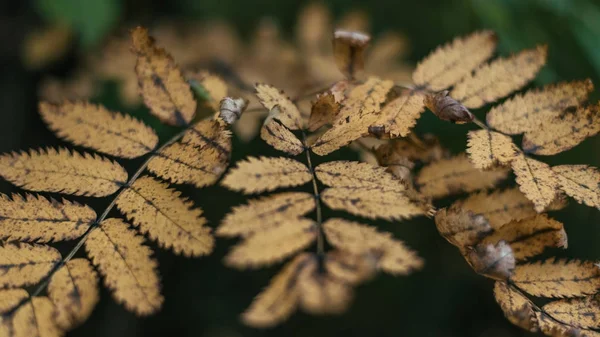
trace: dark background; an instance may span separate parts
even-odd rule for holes
[[[219,240],[214,255],[199,259],[178,257],[156,248],[166,301],[161,312],[149,318],[138,318],[113,301],[109,293],[103,288],[100,302],[90,319],[68,336],[417,336],[483,336],[490,337],[531,335],[512,326],[504,318],[492,295],[492,282],[474,274],[455,249],[438,235],[432,220],[418,219],[399,223],[376,223],[405,241],[426,259],[425,269],[408,277],[381,276],[358,288],[355,302],[345,315],[330,317],[316,317],[298,313],[279,327],[267,330],[250,329],[240,324],[238,317],[279,267],[243,272],[223,267],[221,260],[232,241]],[[36,92],[39,81],[49,74],[60,76],[75,68],[79,51],[91,50],[122,23],[140,23],[151,25],[161,19],[195,19],[222,18],[231,22],[242,36],[248,36],[262,16],[272,16],[291,40],[298,10],[307,2],[292,0],[228,1],[224,0],[183,0],[161,1],[125,0],[40,0],[0,2],[0,152],[47,146],[67,145],[51,135],[38,117]],[[549,62],[532,86],[563,80],[591,78],[596,84],[600,83],[600,2],[590,0],[477,0],[361,1],[335,0],[326,3],[337,17],[350,9],[361,9],[370,14],[373,34],[389,29],[399,31],[407,37],[411,46],[407,62],[414,64],[436,46],[456,36],[482,28],[494,29],[500,37],[499,54],[505,55],[539,43],[549,43]],[[21,53],[24,38],[31,29],[58,21],[67,22],[78,35],[67,56],[39,70],[27,70],[23,65]],[[569,249],[565,252],[551,252],[556,255],[596,260],[600,257],[600,212],[571,201],[569,207],[552,215],[565,224],[569,238]],[[183,189],[205,212],[213,227],[230,207],[243,201],[244,197],[216,186],[199,190]],[[466,145],[466,132],[470,127],[445,124],[426,113],[417,126],[417,132],[434,132],[456,153]],[[599,165],[600,136],[588,140],[571,151],[543,160],[551,164],[565,163]],[[249,154],[276,154],[257,140],[250,143],[234,142],[234,161]],[[135,113],[145,119],[151,119],[142,109],[133,110],[120,105],[113,90],[108,89],[97,101],[119,110]],[[107,204],[106,200],[79,199],[100,209]],[[0,192],[9,193],[17,190],[7,183],[0,181]],[[343,151],[330,158],[356,158],[351,151]],[[444,200],[436,205],[443,206],[453,200]],[[164,129],[160,134],[167,136],[172,130]],[[596,102],[599,96],[596,92],[592,98]],[[135,161],[127,168],[135,168]]]

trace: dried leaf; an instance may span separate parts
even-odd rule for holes
[[[447,151],[441,147],[439,140],[430,134],[425,134],[422,140],[417,137],[410,137],[402,139],[394,139],[376,148],[375,151],[380,166],[393,166],[396,158],[407,158],[408,160],[423,163],[428,163],[432,161],[436,161],[441,159],[447,157]]]
[[[417,85],[427,87],[433,91],[437,91],[445,89],[459,81],[492,56],[496,47],[497,37],[492,31],[480,31],[467,36],[454,39],[452,42],[439,47],[419,63],[413,74],[413,80]]]
[[[435,216],[435,221],[438,232],[452,244],[460,249],[474,246],[481,242],[487,236],[492,234],[493,230],[488,221],[483,215],[474,213],[470,211],[454,205],[449,208],[444,208],[438,211]]]
[[[247,205],[235,206],[230,213],[226,215],[216,232],[217,235],[228,237],[240,235],[241,236],[247,236],[256,232],[268,231],[292,219],[302,216],[311,211],[315,208],[315,201],[313,195],[305,192],[286,192],[256,199],[250,200]]]
[[[46,242],[67,240],[77,238],[84,234],[87,229],[96,219],[96,213],[90,207],[65,200],[59,202],[53,199],[49,200],[43,197],[30,194],[23,196],[14,193],[11,198],[5,195],[0,194],[0,238],[7,240]]]
[[[486,169],[496,164],[504,165],[510,163],[518,154],[518,149],[513,143],[511,138],[505,135],[495,132],[487,130],[477,130],[475,131],[469,131],[468,134],[469,139],[467,152],[471,161],[476,168],[481,169]]]
[[[566,113],[560,116],[544,122],[540,127],[525,134],[522,145],[523,151],[539,155],[553,155],[573,148],[587,138],[596,135],[600,130],[600,105],[588,107],[582,107],[573,113]]]
[[[98,278],[97,274],[88,260],[82,258],[78,258],[69,261],[65,264],[52,275],[48,285],[48,296],[52,301],[56,308],[56,324],[65,330],[69,330],[83,323],[91,314],[99,299]]]
[[[286,127],[281,123],[277,116],[280,115],[280,110],[277,105],[271,112],[269,117],[265,121],[261,129],[261,138],[267,143],[276,149],[287,153],[291,155],[298,155],[304,151],[304,144]]]
[[[296,130],[301,129],[303,124],[301,114],[296,105],[291,101],[289,97],[285,96],[284,92],[272,86],[265,84],[256,84],[255,87],[257,96],[262,104],[267,110],[271,111],[275,106],[279,106],[279,113],[278,118],[284,126],[291,130]]]
[[[548,217],[544,214],[540,214],[530,218],[511,222],[498,229],[492,234],[484,239],[483,241],[487,243],[495,243],[504,240],[510,245],[517,260],[523,260],[540,254],[547,248],[567,248],[567,236],[562,223]]]
[[[320,269],[318,261],[310,258],[299,272],[297,278],[297,287],[300,298],[300,305],[304,311],[314,314],[340,314],[346,311],[352,301],[353,291],[351,287],[334,279],[328,274]]]
[[[600,172],[594,167],[589,167],[585,165],[562,165],[553,167],[552,169],[560,187],[564,192],[578,201],[592,207],[600,208]]]
[[[127,171],[117,163],[96,155],[85,153],[83,155],[63,148],[56,149],[48,148],[49,149],[31,150],[30,152],[10,153],[0,156],[0,175],[6,180],[26,190],[44,192],[52,192],[77,195],[101,197],[113,194],[127,181]]]
[[[410,91],[402,94],[388,103],[382,108],[377,121],[370,126],[383,128],[385,134],[389,135],[390,138],[395,138],[399,136],[404,137],[411,133],[411,129],[415,126],[422,113],[424,110],[424,101],[425,95],[423,92],[415,91]]]
[[[12,289],[10,290],[0,290],[0,311],[2,315],[0,319],[0,335],[14,337],[58,337],[64,334],[54,323],[54,319],[56,311],[51,301],[46,297],[30,297],[24,289]]]
[[[55,132],[57,136],[74,144],[90,148],[113,156],[125,158],[135,158],[143,155],[153,150],[158,142],[158,138],[154,131],[138,120],[123,114],[110,111],[102,106],[84,102],[68,102],[58,105],[42,102],[39,106],[40,114],[51,130]]]
[[[448,95],[448,91],[444,90],[435,94],[431,93],[424,96],[423,102],[427,108],[433,112],[439,119],[453,123],[460,124],[468,123],[473,121],[475,117],[464,105]]]
[[[570,261],[564,260],[557,260],[551,258],[546,260],[517,266],[511,280],[517,287],[534,296],[551,297],[574,297],[596,293],[600,286],[600,269],[594,262],[574,260]]]
[[[510,245],[504,241],[500,241],[495,244],[487,243],[481,243],[470,249],[465,252],[465,258],[469,264],[477,273],[490,278],[503,281],[508,279],[512,274],[516,264],[514,255]]]
[[[459,101],[465,106],[469,108],[478,108],[484,105],[495,101],[500,98],[504,97],[512,92],[520,89],[536,76],[537,73],[546,62],[547,52],[547,46],[538,46],[534,49],[525,50],[508,58],[499,58],[489,64],[481,66],[475,73],[466,77],[452,89],[450,96]]]
[[[345,250],[334,250],[328,252],[325,257],[324,262],[325,271],[335,279],[350,285],[356,285],[372,278],[375,274],[378,262],[371,253],[365,254],[354,254]],[[389,254],[393,258],[387,260],[397,264],[398,268],[392,269],[393,266],[389,263],[386,264],[388,271],[400,273],[402,271],[406,271],[406,262],[403,257],[395,261],[393,254]],[[401,248],[406,251],[405,247]]]
[[[231,154],[231,134],[219,120],[205,120],[197,124],[185,133],[181,142],[172,144],[157,153],[148,163],[148,170],[162,178],[175,183],[188,183],[198,187],[214,184],[226,170]]]
[[[156,312],[162,306],[163,298],[160,292],[160,280],[157,269],[157,262],[151,257],[152,253],[151,249],[143,244],[144,240],[142,236],[137,235],[122,219],[111,218],[103,221],[98,228],[93,231],[85,242],[85,247],[92,262],[98,269],[103,276],[106,287],[112,290],[113,296],[117,302],[122,303],[129,310],[139,315],[148,315]]]
[[[564,82],[546,86],[541,89],[531,90],[522,95],[517,95],[501,104],[493,107],[487,114],[487,122],[489,126],[504,133],[511,134],[517,134],[535,130],[541,125],[554,118],[559,116],[564,110],[571,107],[575,107],[582,103],[587,99],[588,95],[594,88],[590,79],[582,81]]]
[[[508,174],[508,170],[501,168],[496,168],[486,171],[482,171],[474,167],[465,154],[461,154],[454,157],[433,162],[423,168],[416,177],[416,182],[420,187],[420,191],[425,197],[439,198],[462,192],[470,192],[495,186],[498,182],[506,178]]]
[[[149,37],[147,29],[137,26],[131,33],[133,49],[137,57],[135,69],[138,79],[140,93],[152,113],[163,122],[172,125],[180,126],[189,124],[195,115],[196,104],[189,85],[171,56],[162,48],[156,47],[153,39]]]
[[[555,200],[556,194],[558,187],[558,180],[550,167],[545,163],[529,158],[522,154],[513,159],[512,164],[512,168],[516,176],[516,182],[520,185],[519,188],[526,196],[530,200],[534,203],[534,207],[537,212],[541,212]]]
[[[537,332],[539,328],[535,311],[534,310],[534,305],[528,298],[508,284],[504,282],[496,281],[494,287],[494,295],[497,302],[503,311],[506,318],[512,323],[530,332]]]
[[[316,238],[317,234],[315,221],[304,218],[291,218],[274,228],[268,230],[257,232],[246,237],[243,242],[235,246],[225,259],[225,263],[232,267],[241,268],[256,268],[266,266],[280,261],[295,253],[311,244]]]
[[[394,178],[390,173],[386,172],[385,168],[374,166],[370,164],[352,161],[333,161],[318,165],[315,170],[316,177],[324,184],[331,187],[346,187],[366,189],[380,189],[383,191],[403,192],[407,190],[406,186],[400,181]]]
[[[226,124],[231,125],[235,124],[241,117],[246,108],[249,103],[247,99],[239,98],[235,99],[230,97],[226,97],[221,100],[217,111],[219,111],[219,116]]]
[[[209,73],[205,71],[201,71],[192,73],[187,76],[189,82],[194,86],[200,86],[207,95],[208,97],[208,104],[213,110],[218,111],[220,110],[221,100],[225,98],[228,94],[227,85],[225,81],[219,77],[213,74]]]
[[[25,286],[35,284],[45,277],[61,260],[61,256],[57,249],[44,245],[33,245],[21,243],[19,244],[6,244],[0,248],[0,288]]]
[[[284,187],[296,186],[304,184],[312,180],[312,175],[308,168],[302,163],[292,159],[281,157],[272,158],[266,157],[247,157],[246,160],[239,161],[236,167],[230,170],[222,181],[223,185],[231,190],[240,191],[247,194],[269,191]]]
[[[341,106],[334,95],[328,91],[327,93],[317,95],[317,99],[313,104],[312,102],[311,112],[309,120],[309,131],[315,131],[325,125],[330,124],[334,121],[341,108]]]
[[[348,78],[353,79],[356,75],[364,70],[364,53],[371,39],[369,35],[355,31],[337,30],[334,32],[333,43],[333,53],[335,62],[339,70]]]
[[[116,203],[119,210],[134,224],[140,227],[141,232],[148,234],[151,239],[157,241],[161,247],[171,249],[177,254],[182,254],[186,256],[201,256],[210,253],[214,246],[214,240],[210,233],[210,228],[203,226],[207,221],[202,216],[202,210],[194,207],[192,202],[180,197],[180,192],[169,188],[167,184],[148,176],[141,176],[117,198]]]
[[[545,334],[549,336],[558,337],[599,337],[600,333],[596,331],[584,329],[580,329],[560,322],[546,314],[542,312],[536,312],[537,317],[539,324],[540,330]]]
[[[323,223],[323,229],[329,244],[345,252],[357,255],[366,255],[375,261],[377,268],[392,274],[401,275],[406,275],[415,270],[422,268],[423,264],[423,260],[413,251],[406,247],[402,241],[397,240],[392,237],[391,233],[377,231],[376,228],[367,225],[338,218],[332,218]]]

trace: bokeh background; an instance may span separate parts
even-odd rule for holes
[[[114,302],[103,288],[100,302],[90,319],[68,336],[231,336],[477,336],[494,337],[531,335],[512,326],[504,318],[492,295],[492,282],[474,274],[456,250],[436,233],[434,222],[425,218],[397,223],[376,223],[405,241],[425,258],[427,264],[423,270],[408,277],[399,278],[383,275],[358,288],[355,302],[345,315],[330,317],[314,317],[299,313],[280,326],[269,330],[250,329],[240,323],[238,316],[279,267],[243,272],[226,268],[220,261],[233,241],[219,240],[215,254],[202,259],[187,259],[156,248],[166,301],[161,312],[149,318],[138,318]],[[284,38],[293,42],[298,12],[309,3],[296,0],[233,1],[229,0],[37,0],[33,1],[3,1],[0,5],[0,152],[44,146],[64,145],[45,128],[37,113],[38,92],[42,81],[49,76],[64,78],[71,76],[85,55],[93,54],[109,35],[120,30],[124,25],[143,24],[151,27],[165,21],[178,22],[224,20],[244,39],[249,39],[263,17],[270,17]],[[352,10],[362,10],[370,19],[370,29],[374,36],[384,31],[393,31],[403,34],[408,44],[398,62],[412,66],[433,48],[459,35],[483,28],[495,29],[500,39],[498,54],[505,55],[543,42],[549,45],[548,63],[531,87],[557,81],[590,78],[600,86],[600,0],[421,0],[417,1],[333,0],[324,3],[337,18]],[[600,255],[600,211],[571,202],[568,208],[552,215],[565,224],[569,238],[569,250],[551,254],[567,257],[598,260]],[[212,225],[216,225],[229,208],[243,201],[243,196],[215,187],[199,190],[183,189],[205,212]],[[63,52],[49,61],[38,62],[25,52],[32,35],[50,27],[65,27],[69,37],[54,43]],[[433,132],[455,153],[465,148],[468,126],[455,126],[438,121],[427,112],[416,127],[417,132]],[[568,152],[544,160],[551,164],[562,163],[600,165],[600,137],[594,137]],[[132,113],[157,127],[144,109],[123,103],[119,96],[117,83],[106,81],[93,100],[116,110]],[[276,154],[259,140],[244,142],[235,139],[233,161],[250,154]],[[357,158],[354,152],[346,149],[330,158]],[[0,191],[6,194],[17,190],[7,183],[0,181]],[[107,201],[80,199],[100,209]],[[165,140],[173,130],[163,127],[158,131]],[[596,102],[600,96],[597,89],[591,99]],[[451,203],[450,198],[437,204],[441,206]],[[215,44],[194,48],[217,48]]]

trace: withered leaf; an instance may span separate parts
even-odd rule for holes
[[[352,161],[333,161],[318,165],[315,169],[316,177],[324,184],[331,187],[347,187],[367,189],[374,189],[378,188],[385,191],[403,192],[407,190],[406,186],[400,181],[394,178],[390,173],[386,172],[385,168],[375,166],[370,164]]]
[[[47,149],[31,150],[30,152],[8,153],[0,156],[0,175],[8,181],[26,190],[44,192],[52,192],[77,195],[101,197],[113,194],[127,181],[127,171],[117,163],[96,155],[86,153],[82,154],[62,148],[57,149],[49,148]]]
[[[490,243],[495,243],[501,240],[505,240],[510,245],[517,260],[524,260],[542,253],[547,248],[567,248],[567,236],[562,223],[548,217],[544,214],[539,214],[530,218],[511,222],[506,224],[484,239],[483,242]]]
[[[484,105],[495,101],[500,98],[504,97],[512,92],[520,89],[536,76],[537,73],[546,62],[547,50],[547,46],[538,46],[535,48],[522,51],[520,53],[507,58],[500,58],[495,60],[489,64],[481,66],[475,73],[464,78],[461,82],[454,86],[450,96],[459,101],[468,108],[478,108]]]
[[[317,99],[313,104],[312,102],[311,112],[309,120],[309,131],[316,131],[324,125],[331,124],[334,120],[341,109],[341,105],[336,101],[334,94],[328,92],[326,93],[317,95]]]
[[[464,255],[466,260],[477,273],[490,278],[503,281],[508,279],[512,274],[516,264],[515,257],[510,245],[504,241],[500,241],[494,244],[482,242],[472,248],[467,249]]]
[[[546,86],[540,89],[531,90],[522,95],[517,95],[501,104],[493,107],[487,114],[487,122],[489,126],[504,133],[511,134],[517,134],[534,130],[539,126],[555,117],[559,116],[565,109],[577,106],[582,103],[587,99],[588,95],[594,88],[590,79],[582,81],[564,82]]]
[[[66,102],[58,105],[42,102],[39,106],[40,114],[51,130],[55,132],[57,136],[78,145],[84,146],[113,156],[125,158],[133,158],[141,156],[153,150],[158,142],[158,138],[153,130],[140,121],[127,115],[110,111],[102,106],[84,102]]]
[[[364,56],[365,51],[371,39],[369,35],[357,31],[335,30],[333,38],[333,54],[335,62],[338,68],[346,77],[351,79],[364,70],[365,57]]]
[[[52,275],[48,285],[48,296],[52,301],[56,308],[56,324],[65,330],[69,330],[83,323],[91,314],[99,299],[98,276],[90,263],[87,259],[79,258],[69,261],[65,264]]]
[[[542,310],[547,314],[556,319],[566,324],[580,328],[596,328],[600,327],[600,304],[598,295],[593,295],[588,297],[569,299],[564,299],[551,302],[543,306]]]
[[[504,313],[505,317],[512,323],[530,332],[537,332],[539,328],[533,303],[525,296],[513,287],[504,282],[496,281],[494,285],[494,294],[496,301],[499,305]]]
[[[582,329],[572,326],[566,324],[558,321],[547,314],[543,312],[535,312],[539,323],[540,330],[545,334],[549,336],[558,337],[599,337],[600,333],[594,330]]]
[[[87,229],[96,219],[96,213],[90,207],[65,200],[59,201],[29,194],[22,196],[14,193],[11,198],[5,195],[0,194],[0,238],[7,240],[46,242],[74,239],[84,234]]]
[[[496,168],[486,171],[482,171],[474,167],[464,153],[451,158],[439,160],[431,163],[423,168],[416,177],[416,183],[420,187],[420,191],[425,197],[439,198],[462,192],[470,192],[495,186],[499,182],[507,177],[509,170],[502,168]]]
[[[201,86],[205,93],[208,94],[208,103],[211,108],[215,111],[219,111],[221,104],[221,100],[225,98],[228,94],[227,85],[224,80],[217,76],[208,72],[204,71],[197,72],[191,73],[187,75],[188,81],[193,85],[197,85]]]
[[[471,161],[476,168],[482,169],[486,169],[496,164],[504,165],[510,163],[518,154],[518,150],[510,137],[499,133],[488,130],[477,130],[475,131],[468,131],[468,138],[469,136],[467,152]]]
[[[277,116],[280,116],[280,110],[278,106],[275,106],[271,111],[269,117],[265,120],[260,133],[262,139],[267,143],[276,149],[287,153],[291,155],[298,155],[304,151],[304,145],[286,126],[281,123]]]
[[[516,176],[516,181],[519,185],[520,190],[524,193],[526,197],[534,203],[534,207],[537,212],[541,212],[555,200],[556,194],[558,187],[558,180],[550,167],[546,164],[521,154],[513,159],[512,164],[512,168]]]
[[[475,117],[464,105],[448,95],[448,91],[445,90],[440,92],[427,94],[424,97],[423,102],[427,108],[433,112],[439,119],[453,123],[460,124],[468,123],[473,121]]]
[[[596,135],[600,130],[600,106],[597,105],[588,107],[581,107],[572,113],[566,112],[562,115],[546,121],[537,129],[525,133],[522,145],[523,151],[540,155],[553,155],[565,151],[574,147],[587,138]]]
[[[552,168],[561,190],[579,202],[592,207],[600,208],[600,172],[594,167],[589,167],[585,165],[559,165]]]
[[[85,242],[85,247],[92,262],[98,269],[103,276],[106,287],[112,290],[113,296],[117,302],[122,303],[129,310],[139,315],[148,315],[154,313],[161,308],[163,300],[160,290],[160,280],[157,269],[157,262],[151,257],[152,253],[151,249],[143,244],[144,238],[136,234],[122,219],[110,218],[103,221],[97,229],[93,230]]]
[[[117,208],[134,224],[139,227],[142,232],[148,234],[151,239],[157,241],[161,247],[172,249],[177,254],[182,254],[188,256],[201,256],[210,253],[214,246],[214,240],[210,233],[210,228],[203,226],[207,221],[202,216],[202,210],[198,208],[193,208],[193,202],[180,197],[180,192],[169,188],[167,184],[148,176],[143,176],[138,179],[119,196],[116,201]]]
[[[259,99],[261,103],[267,110],[271,111],[275,106],[279,106],[279,111],[278,118],[284,126],[291,130],[296,130],[301,129],[303,124],[301,114],[296,105],[284,93],[284,92],[272,86],[265,84],[256,84],[255,87],[256,91],[256,95]]]
[[[417,65],[412,77],[415,84],[427,87],[435,92],[446,88],[456,83],[469,74],[482,63],[491,57],[496,47],[497,37],[492,31],[480,31],[464,37],[458,37],[451,42],[439,47],[431,53]]]
[[[2,315],[0,319],[0,335],[14,337],[57,337],[61,336],[65,333],[58,328],[54,322],[56,311],[51,301],[46,297],[29,297],[28,293],[22,289],[12,289],[8,290],[0,290],[0,311]]]
[[[511,279],[516,286],[534,296],[551,297],[574,297],[591,294],[595,293],[600,287],[600,269],[594,262],[574,260],[570,261],[564,260],[557,260],[551,258],[546,260],[517,266]]]
[[[454,205],[449,208],[440,209],[435,216],[435,222],[439,233],[452,244],[460,249],[474,246],[481,242],[485,237],[491,234],[493,230],[488,221],[483,215],[474,213],[470,211]]]
[[[235,246],[225,258],[225,263],[232,267],[241,268],[254,268],[266,266],[280,261],[295,253],[311,244],[316,238],[317,234],[317,230],[315,222],[309,219],[303,218],[291,218],[274,228],[254,233],[248,236],[239,244]]]
[[[390,233],[377,231],[376,228],[367,225],[338,218],[332,218],[323,223],[323,229],[327,239],[330,244],[345,253],[349,253],[357,255],[365,255],[374,261],[376,268],[392,274],[401,275],[406,275],[415,270],[422,268],[424,262],[417,254],[406,246],[402,241],[394,239]]]
[[[133,49],[137,57],[137,62],[135,68],[138,79],[140,93],[152,113],[163,122],[172,125],[182,126],[190,123],[196,112],[196,102],[193,96],[189,85],[172,57],[162,48],[156,47],[153,39],[149,37],[147,29],[137,26],[131,33]]]
[[[11,287],[20,287],[35,284],[45,277],[61,260],[61,256],[57,249],[44,245],[33,245],[20,243],[18,244],[6,244],[0,248],[0,288]]]
[[[425,134],[422,139],[415,137],[411,137],[391,140],[384,144],[377,147],[375,151],[375,154],[380,165],[385,166],[393,166],[395,161],[394,159],[402,157],[412,161],[423,163],[439,160],[447,156],[447,151],[441,147],[438,139],[431,134]]]
[[[372,253],[362,254],[355,254],[345,250],[335,250],[327,252],[324,261],[326,271],[333,278],[351,285],[356,285],[373,277],[378,267],[378,262]],[[389,268],[389,262],[387,265],[388,269],[399,272],[403,270],[406,271],[406,263],[402,258],[397,261],[400,268],[393,269]],[[393,258],[388,260],[395,262]]]
[[[278,226],[292,219],[302,216],[315,208],[315,201],[313,195],[305,192],[286,192],[256,199],[250,200],[247,205],[235,206],[230,213],[226,215],[221,224],[216,231],[216,235],[228,237],[240,235],[241,236],[246,236],[256,232],[266,231]]]
[[[247,157],[246,160],[239,161],[236,167],[230,170],[222,181],[223,185],[231,190],[240,191],[247,194],[269,191],[284,187],[296,186],[304,184],[312,180],[312,175],[307,166],[295,160],[282,157],[271,158],[267,157]]]
[[[408,135],[416,124],[421,115],[424,110],[424,102],[425,94],[419,91],[409,91],[403,93],[398,97],[390,101],[382,108],[378,118],[371,126],[381,127],[385,130],[383,132],[391,138],[404,137]]]

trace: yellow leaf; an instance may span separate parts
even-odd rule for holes
[[[140,228],[143,233],[147,233],[151,239],[157,241],[161,247],[171,249],[177,254],[182,254],[186,256],[201,256],[210,253],[214,246],[214,240],[210,233],[210,228],[203,226],[206,222],[202,216],[202,210],[194,207],[192,202],[180,197],[180,192],[169,188],[167,184],[148,176],[143,176],[138,179],[117,198],[116,203],[119,210],[124,213],[131,222]]]
[[[564,110],[570,107],[575,107],[582,103],[587,99],[588,95],[594,88],[590,79],[582,81],[564,82],[546,86],[540,89],[531,90],[522,95],[517,95],[501,104],[493,107],[487,114],[487,122],[489,126],[504,133],[511,134],[517,134],[534,130],[542,124],[563,113]]]
[[[277,105],[271,112],[269,117],[265,120],[260,133],[262,139],[267,143],[276,149],[287,153],[291,155],[298,155],[304,151],[304,145],[286,126],[281,123],[277,116],[280,115],[280,110]]]
[[[557,321],[556,319],[543,312],[536,312],[537,317],[539,324],[540,330],[545,334],[549,336],[558,337],[599,337],[600,333],[594,330],[582,329]]]
[[[315,208],[315,200],[312,194],[301,192],[285,192],[257,199],[250,200],[247,205],[235,206],[230,213],[226,215],[216,232],[217,235],[228,237],[240,235],[241,236],[246,236],[256,232],[260,232],[270,230],[292,219],[302,216],[311,211]]]
[[[411,137],[391,140],[385,144],[378,146],[375,151],[379,164],[383,166],[389,166],[394,165],[394,158],[404,157],[411,161],[426,163],[439,160],[447,156],[447,150],[442,148],[437,138],[431,134],[425,134],[422,140],[417,137]]]
[[[510,245],[517,260],[523,260],[540,254],[547,248],[567,248],[567,235],[563,227],[563,224],[542,214],[539,214],[530,218],[511,222],[506,224],[484,239],[483,242],[490,243],[495,243],[504,240]]]
[[[504,165],[509,163],[518,155],[518,151],[511,138],[499,133],[487,130],[478,130],[476,131],[468,131],[468,138],[469,136],[467,152],[471,161],[476,168],[481,169],[486,169],[496,164]]]
[[[465,106],[469,108],[478,108],[484,105],[495,101],[500,98],[504,97],[512,92],[520,89],[536,76],[537,73],[546,62],[547,50],[547,46],[538,46],[534,49],[529,49],[521,52],[508,58],[499,58],[489,64],[481,66],[475,73],[464,78],[461,82],[454,86],[450,96],[459,101]]]
[[[356,285],[367,280],[371,279],[374,275],[378,267],[375,262],[372,254],[354,254],[347,250],[334,250],[327,253],[324,260],[324,266],[326,271],[333,278],[341,281],[347,284]],[[390,271],[399,273],[403,271],[406,272],[407,263],[402,257],[398,260],[394,259],[394,254],[387,254],[392,257],[386,260],[386,269]],[[406,248],[402,247],[402,250],[406,251]],[[378,264],[383,265],[380,261]],[[419,260],[418,257],[415,262]],[[398,266],[395,268],[391,267]]]
[[[205,71],[196,72],[190,73],[187,77],[189,81],[194,82],[202,87],[208,94],[210,98],[208,102],[209,106],[215,111],[219,111],[220,105],[221,100],[228,95],[227,85],[225,81],[219,77],[213,74],[209,73]]]
[[[151,257],[152,253],[151,249],[143,244],[144,240],[142,236],[137,235],[122,219],[111,218],[103,221],[98,228],[92,231],[85,243],[85,247],[92,262],[98,269],[103,276],[106,287],[111,290],[116,301],[123,304],[129,310],[139,315],[148,315],[156,312],[161,308],[163,300],[160,290],[160,280],[157,269],[157,262]]]
[[[14,193],[11,198],[5,195],[0,194],[0,237],[9,241],[15,240],[24,241],[46,242],[68,240],[77,238],[84,234],[87,229],[96,219],[96,213],[90,207],[65,200],[59,202],[53,199],[49,200],[43,197],[30,194],[23,196]]]
[[[556,319],[566,324],[580,328],[596,328],[600,327],[600,322],[597,320],[600,315],[600,303],[597,295],[593,295],[587,297],[571,299],[565,299],[551,302],[543,306],[544,312]]]
[[[516,264],[515,257],[509,244],[504,241],[500,241],[494,244],[482,242],[478,244],[473,248],[469,248],[463,253],[466,260],[476,273],[497,280],[506,280],[511,276]]]
[[[83,323],[91,314],[99,299],[98,280],[97,274],[90,263],[87,259],[78,258],[69,261],[54,273],[51,278],[48,285],[48,295],[57,309],[56,322],[58,326],[65,330],[69,330]]]
[[[395,138],[399,136],[404,137],[409,134],[424,110],[424,93],[417,91],[410,91],[402,94],[385,105],[382,109],[376,122],[371,125],[374,127],[381,127],[384,129],[384,133],[388,134],[390,138]]]
[[[396,179],[389,173],[384,168],[365,163],[350,161],[333,161],[318,165],[315,169],[316,177],[324,184],[331,187],[347,187],[367,189],[374,189],[378,188],[384,191],[403,192],[407,190],[406,186],[400,181]]]
[[[154,115],[166,124],[180,126],[189,124],[195,115],[196,104],[189,85],[172,57],[162,48],[156,47],[153,38],[149,37],[147,29],[141,27],[137,27],[131,31],[133,50],[138,58],[135,68],[138,80],[140,93],[153,115]]]
[[[491,57],[496,47],[497,38],[493,32],[489,31],[476,32],[464,37],[458,37],[451,42],[437,48],[418,64],[413,74],[413,80],[417,85],[426,87],[433,91],[438,91],[446,88],[456,83],[469,74],[482,63]]]
[[[270,158],[268,157],[247,157],[247,159],[238,162],[236,167],[230,170],[222,181],[223,185],[231,190],[240,191],[247,194],[273,190],[284,187],[288,187],[301,185],[311,181],[312,175],[308,168],[302,163],[292,159],[281,157]]]
[[[576,297],[596,293],[600,286],[600,269],[594,262],[574,260],[556,260],[550,257],[550,259],[533,263],[519,265],[515,270],[511,280],[517,287],[534,296],[549,297]]]
[[[504,282],[496,281],[494,287],[494,294],[496,301],[499,305],[504,313],[505,317],[512,323],[530,332],[537,332],[539,328],[536,315],[534,311],[534,304],[525,296],[513,287]]]
[[[346,253],[350,253],[358,256],[365,255],[374,260],[377,268],[392,274],[401,275],[406,275],[415,270],[422,268],[424,262],[415,252],[406,247],[402,241],[394,239],[390,233],[377,231],[374,227],[338,218],[332,218],[323,223],[323,229],[329,244]]]
[[[574,147],[587,138],[596,135],[600,130],[600,105],[588,107],[582,107],[573,113],[566,112],[565,114],[546,121],[536,129],[525,133],[522,145],[523,151],[539,155],[553,155],[565,151]]]
[[[62,148],[57,149],[49,148],[48,149],[32,150],[28,153],[24,152],[18,153],[14,152],[0,156],[0,175],[10,182],[26,190],[44,192],[52,192],[77,195],[101,197],[112,194],[127,182],[127,172],[118,164],[105,158],[87,153],[81,154]]]
[[[440,209],[435,216],[435,221],[438,232],[452,244],[460,249],[477,245],[485,237],[491,234],[493,230],[486,218],[482,214],[477,214],[455,205],[448,208]]]
[[[420,191],[425,197],[439,198],[462,192],[471,192],[495,186],[497,183],[506,178],[509,172],[503,168],[496,168],[486,171],[482,171],[474,167],[465,154],[461,154],[454,157],[433,162],[423,168],[416,177],[416,183],[420,187]]]
[[[279,106],[280,113],[278,117],[282,124],[291,130],[297,130],[302,128],[303,124],[300,112],[295,104],[291,101],[289,97],[285,96],[284,92],[272,86],[265,84],[256,84],[255,88],[257,97],[258,97],[261,103],[267,110],[271,111],[275,106]]]
[[[46,297],[30,297],[24,289],[11,289],[9,290],[0,290],[0,311],[3,315],[0,319],[0,336],[21,337],[56,337],[63,336],[64,332],[57,327],[54,322],[56,311],[51,301]]]
[[[552,168],[560,187],[564,192],[578,201],[592,207],[600,208],[600,172],[594,167],[589,167],[585,165],[559,165]]]
[[[364,69],[365,58],[364,55],[365,50],[369,44],[371,38],[369,35],[356,31],[337,30],[334,32],[333,43],[333,54],[336,65],[341,72],[348,78],[353,79],[357,73],[361,73]]]
[[[61,260],[61,256],[57,249],[45,245],[41,245],[18,243],[20,244],[6,244],[0,248],[0,264],[1,268],[0,277],[0,287],[18,287],[32,285],[38,282],[46,276]]]
[[[315,222],[309,219],[303,218],[292,218],[271,229],[254,233],[248,236],[239,244],[234,247],[225,259],[225,263],[232,267],[241,268],[256,268],[266,266],[280,261],[295,253],[311,244],[315,239],[317,234],[317,230]]]
[[[158,142],[158,138],[153,130],[140,121],[130,116],[110,111],[104,107],[86,102],[66,102],[58,105],[42,102],[39,106],[40,114],[51,130],[55,132],[57,136],[74,144],[90,148],[113,156],[125,158],[135,158],[143,155],[153,150]]]
[[[512,168],[516,176],[516,181],[519,185],[520,190],[524,193],[526,197],[534,203],[534,207],[537,212],[541,212],[555,200],[556,194],[558,187],[558,180],[550,167],[545,163],[529,158],[522,154],[512,161]]]
[[[309,120],[309,131],[316,131],[324,125],[331,124],[335,119],[341,108],[341,105],[336,100],[334,94],[329,92],[317,95],[317,99],[313,104],[312,102],[311,112]]]

